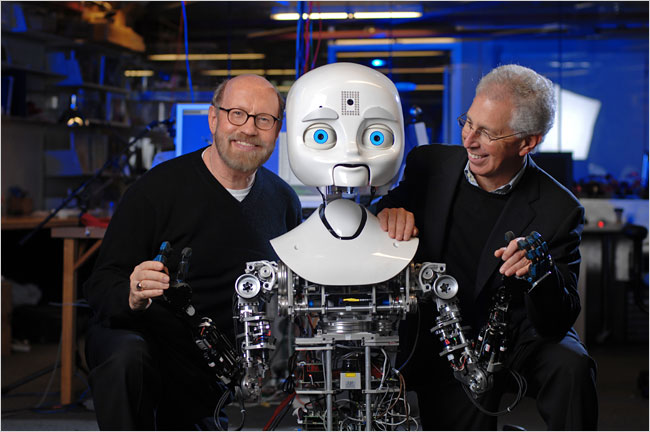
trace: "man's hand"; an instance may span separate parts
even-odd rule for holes
[[[526,251],[519,248],[518,243],[521,240],[525,240],[524,236],[523,237],[515,238],[509,242],[507,246],[497,249],[494,253],[495,257],[500,258],[504,261],[499,270],[500,273],[508,277],[514,275],[518,277],[523,277],[528,273],[531,262],[526,256]]]
[[[379,220],[381,228],[388,233],[389,237],[401,241],[408,241],[410,238],[418,235],[418,230],[414,223],[414,214],[402,208],[384,208],[377,216]]]
[[[129,306],[132,310],[137,311],[146,309],[152,301],[151,299],[162,295],[164,291],[168,288],[170,279],[168,274],[168,270],[160,261],[145,261],[135,267],[130,276]]]

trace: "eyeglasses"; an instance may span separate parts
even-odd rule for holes
[[[279,119],[269,114],[263,113],[252,115],[241,109],[235,108],[226,109],[221,107],[217,107],[221,110],[226,112],[229,122],[237,126],[244,125],[251,116],[254,120],[254,123],[257,128],[261,130],[270,130]]]
[[[526,132],[519,132],[512,134],[504,136],[498,137],[493,137],[483,129],[474,129],[471,120],[468,120],[466,116],[467,114],[466,112],[457,118],[458,124],[464,129],[466,126],[470,131],[474,131],[478,137],[479,141],[483,141],[484,144],[488,144],[494,141],[503,139],[523,134]]]

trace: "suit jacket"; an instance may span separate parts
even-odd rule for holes
[[[579,247],[584,221],[584,209],[571,193],[540,168],[528,156],[528,165],[520,181],[515,186],[501,214],[488,237],[477,264],[476,286],[472,287],[474,300],[488,308],[491,294],[503,282],[498,270],[503,261],[493,255],[495,250],[505,245],[504,235],[508,231],[514,232],[517,237],[529,235],[531,231],[538,231],[547,243],[554,262],[553,272],[528,294],[529,283],[512,278],[513,294],[510,321],[515,344],[520,345],[534,340],[563,337],[570,330],[580,311],[580,304],[577,286],[580,261]],[[468,159],[464,147],[437,144],[418,147],[412,150],[407,157],[403,181],[379,202],[377,208],[402,207],[414,213],[420,239],[417,261],[446,262],[442,254],[450,211],[458,183]]]

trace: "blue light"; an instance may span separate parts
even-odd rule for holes
[[[415,90],[416,89],[416,85],[415,83],[407,82],[396,82],[395,85],[398,91],[403,92],[410,92]]]
[[[382,59],[374,59],[371,61],[371,65],[374,67],[381,67],[385,65],[386,63],[386,61]]]

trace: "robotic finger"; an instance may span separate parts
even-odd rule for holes
[[[524,277],[532,286],[529,292],[542,280],[550,274],[553,267],[553,262],[552,258],[548,252],[548,245],[537,231],[533,231],[524,239],[518,241],[518,246],[520,250],[526,250],[526,256],[531,262],[528,273]]]

